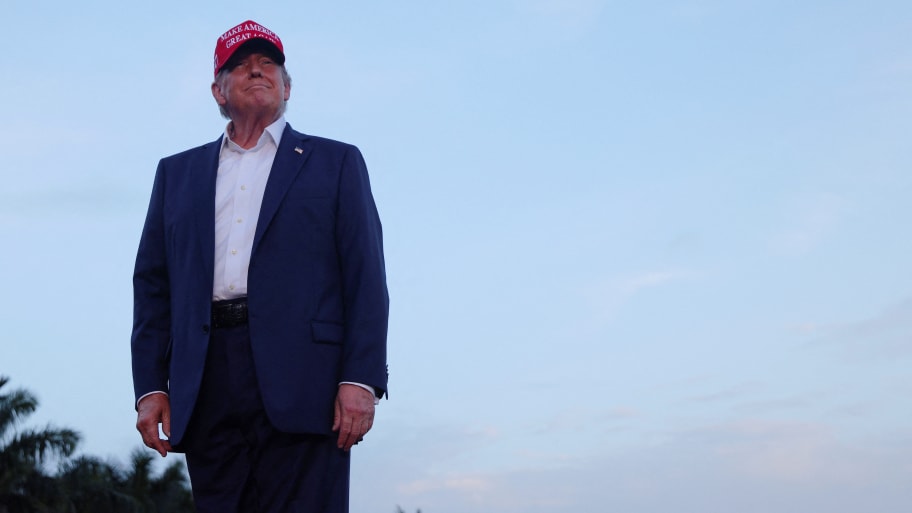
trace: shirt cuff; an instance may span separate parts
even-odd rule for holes
[[[162,391],[154,391],[145,394],[139,398],[136,402],[136,407],[138,410],[139,403],[145,398],[151,395],[156,394],[164,394],[167,398],[168,394],[169,393]]]
[[[339,385],[346,384],[357,386],[366,390],[370,392],[374,399],[374,404],[377,405],[379,404],[379,399],[376,394],[376,390],[371,386],[364,384],[353,382],[344,381],[339,383]]]

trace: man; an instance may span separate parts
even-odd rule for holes
[[[226,31],[216,42],[213,96],[229,123],[223,136],[214,142],[160,160],[134,271],[133,375],[138,414],[137,427],[146,445],[162,454],[185,451],[195,500],[199,512],[348,512],[349,449],[371,429],[376,401],[387,393],[386,346],[388,310],[381,228],[361,153],[353,146],[296,132],[283,119],[291,88],[280,37],[251,20]],[[159,425],[167,438],[159,438]]]

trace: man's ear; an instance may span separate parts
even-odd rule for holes
[[[227,98],[223,93],[220,87],[213,81],[211,88],[212,94],[218,105],[224,106],[227,102]]]

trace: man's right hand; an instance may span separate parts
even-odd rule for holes
[[[138,405],[138,416],[136,427],[140,433],[145,445],[155,450],[163,457],[172,450],[170,443],[167,439],[161,439],[159,435],[159,424],[163,425],[161,430],[170,438],[170,423],[171,417],[169,397],[163,393],[154,393],[143,398]]]

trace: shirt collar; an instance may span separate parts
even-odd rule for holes
[[[279,144],[286,124],[286,122],[283,114],[277,120],[265,128],[257,143],[253,148],[247,149],[242,148],[231,140],[229,133],[230,122],[226,127],[224,135],[222,139],[222,146],[221,151],[223,152],[226,148],[238,153],[254,152],[263,147],[266,143],[271,141],[276,148]]]

